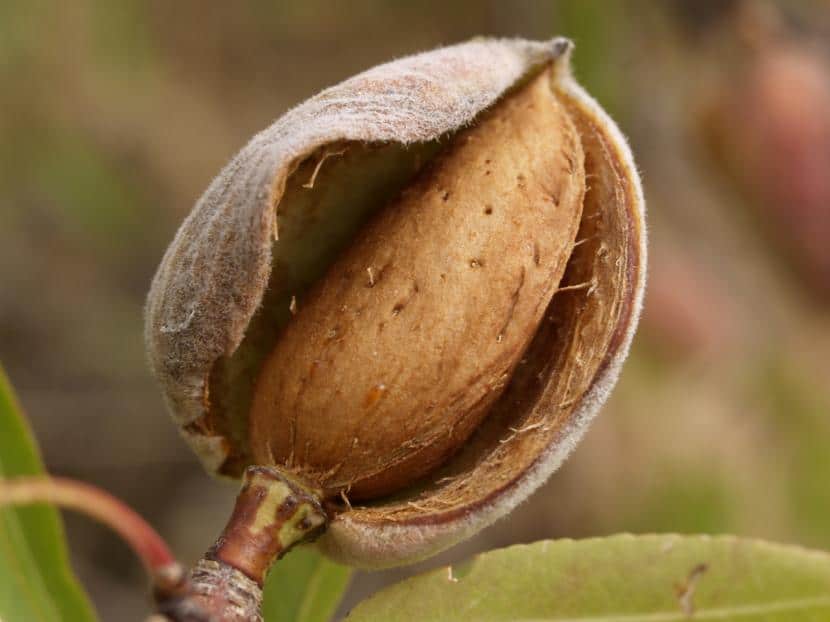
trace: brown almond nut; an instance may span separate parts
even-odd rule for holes
[[[249,143],[214,181],[181,228],[161,264],[148,298],[146,336],[151,363],[182,432],[210,471],[237,478],[249,464],[273,465],[321,490],[329,500],[343,494],[347,502],[335,509],[319,546],[331,557],[356,565],[378,567],[414,561],[446,548],[504,515],[543,482],[573,448],[614,383],[633,336],[643,293],[646,255],[642,192],[630,152],[617,127],[570,76],[567,40],[478,40],[385,64],[327,90],[288,113]]]
[[[363,230],[306,297],[299,298],[298,312],[279,337],[260,374],[250,416],[250,447],[256,464],[285,464],[331,494],[347,490],[350,500],[369,499],[405,487],[440,464],[466,440],[502,392],[538,326],[566,268],[580,220],[585,185],[581,143],[567,114],[553,96],[547,71],[494,105],[474,126],[459,133],[421,174]]]

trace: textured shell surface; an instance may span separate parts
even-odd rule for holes
[[[341,208],[323,195],[313,206],[290,202],[302,173],[305,189],[314,186],[317,173],[349,179],[348,202],[361,205],[367,194],[388,195],[422,160],[431,158],[434,146],[470,124],[518,84],[541,71],[549,72],[551,89],[579,131],[585,153],[585,175],[592,178],[574,253],[543,328],[529,346],[526,364],[470,444],[428,484],[421,484],[401,496],[338,513],[319,546],[334,559],[361,566],[382,567],[419,560],[455,543],[503,516],[535,490],[570,453],[614,385],[637,325],[645,281],[644,204],[638,176],[628,145],[614,122],[572,78],[569,68],[570,42],[559,38],[544,42],[481,39],[404,58],[373,68],[326,90],[293,109],[250,140],[213,181],[180,228],[157,270],[147,302],[145,337],[149,360],[176,423],[209,472],[237,476],[251,457],[243,443],[248,431],[227,419],[246,416],[253,382],[249,373],[265,356],[255,345],[269,300],[278,300],[286,319],[295,306],[293,294],[311,283],[331,257],[315,255],[309,248],[341,247],[366,218],[358,209],[340,225],[328,216]],[[372,147],[364,153],[359,147],[340,157],[352,144]],[[363,170],[353,181],[347,168]],[[385,180],[367,186],[369,177]]]
[[[278,205],[287,178],[299,161],[324,145],[342,141],[415,143],[433,140],[468,123],[534,67],[563,54],[569,44],[562,38],[547,42],[481,40],[424,53],[376,67],[324,91],[290,111],[256,136],[238,153],[209,186],[179,230],[163,258],[152,283],[146,307],[145,339],[152,369],[161,382],[173,416],[184,427],[205,415],[207,377],[216,358],[232,353],[240,343],[250,320],[262,299],[268,281]],[[227,450],[221,439],[185,430],[184,434],[210,470],[218,469]]]

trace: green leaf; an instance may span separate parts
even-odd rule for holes
[[[660,535],[638,536],[624,535],[579,541],[547,541],[489,552],[454,570],[444,568],[405,581],[384,590],[355,607],[347,622],[460,621],[659,622],[716,620],[720,622],[816,622],[830,620],[830,555],[799,548],[731,537]]]
[[[351,570],[328,560],[311,547],[297,547],[273,566],[266,579],[263,600],[263,614],[265,622],[328,622],[332,617],[349,582]]]
[[[49,506],[38,506],[0,509],[0,619],[4,622],[22,622],[61,621],[84,622],[96,619],[93,609],[70,568],[62,524],[58,512]],[[0,477],[43,474],[43,466],[36,447],[6,375],[0,365]]]

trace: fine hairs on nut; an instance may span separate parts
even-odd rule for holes
[[[570,75],[570,42],[479,39],[381,65],[326,90],[295,108],[251,140],[218,175],[186,219],[158,268],[147,303],[146,340],[150,361],[180,431],[211,473],[237,478],[251,465],[270,466],[315,491],[328,509],[329,524],[317,545],[330,557],[356,566],[381,567],[412,562],[451,546],[506,514],[541,484],[573,449],[615,382],[636,327],[644,287],[646,254],[643,197],[630,150],[616,125]]]

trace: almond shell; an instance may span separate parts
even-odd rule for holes
[[[539,71],[550,71],[552,88],[569,111],[582,136],[589,182],[585,216],[566,282],[557,295],[512,384],[470,443],[428,482],[421,482],[399,495],[338,513],[318,545],[329,557],[360,567],[384,567],[417,561],[455,544],[505,515],[541,485],[574,448],[615,383],[637,325],[645,283],[646,237],[642,189],[629,147],[617,126],[571,76],[569,65],[570,41],[559,38],[544,42],[481,39],[404,58],[366,71],[307,100],[250,140],[213,181],[180,228],[154,276],[146,308],[145,339],[150,363],[181,433],[211,473],[237,477],[249,462],[245,421],[256,369],[275,333],[296,305],[294,295],[310,283],[359,224],[365,214],[333,211],[337,198],[291,201],[298,187],[323,187],[325,174],[332,188],[340,182],[354,206],[404,182],[443,139],[467,125],[519,82]],[[397,159],[404,163],[392,172],[376,164]],[[353,146],[369,146],[380,155],[374,159]]]

